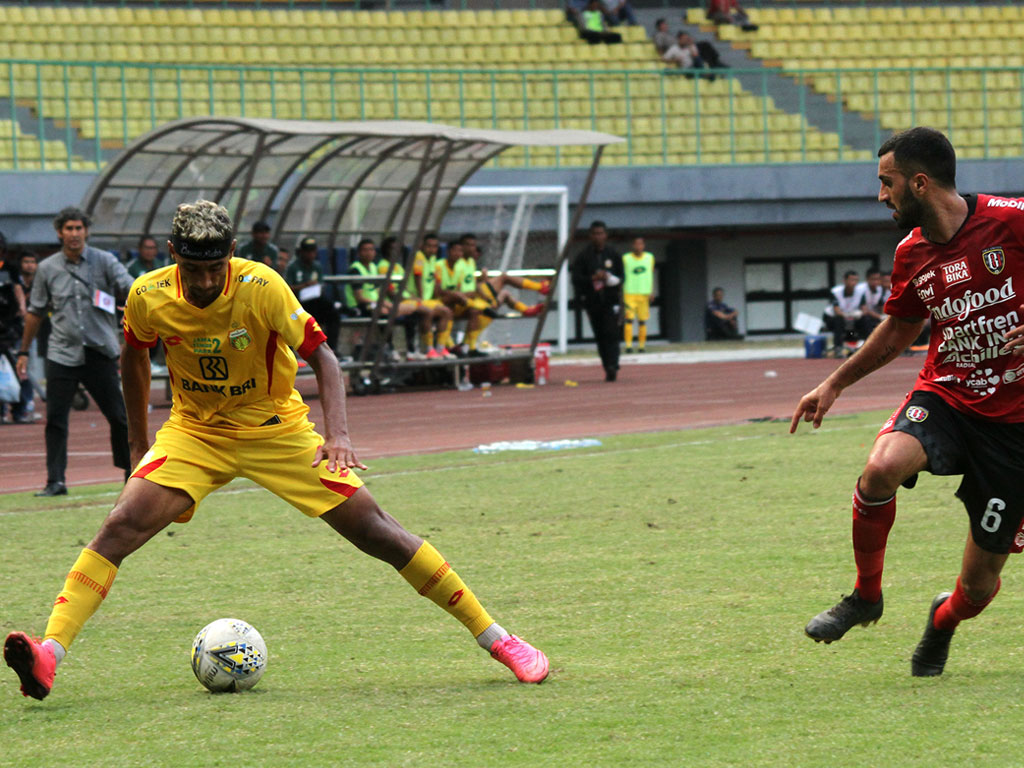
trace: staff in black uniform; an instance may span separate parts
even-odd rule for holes
[[[621,255],[607,245],[607,231],[603,221],[594,221],[589,228],[590,243],[574,259],[570,271],[576,295],[581,298],[592,328],[606,376],[606,381],[612,382],[616,380],[619,365],[620,315],[622,296],[623,267]]]

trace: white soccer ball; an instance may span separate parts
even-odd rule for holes
[[[207,625],[196,636],[192,644],[191,665],[196,678],[209,690],[215,692],[233,692],[252,688],[264,674],[267,658],[267,651],[265,643],[259,632],[247,622],[231,618],[221,618]]]

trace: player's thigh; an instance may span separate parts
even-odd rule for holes
[[[914,477],[918,472],[926,470],[934,475],[949,475],[962,474],[967,466],[968,449],[963,417],[935,393],[914,390],[884,424],[877,437],[870,453],[864,476],[871,487],[884,478],[895,479],[897,485]],[[862,485],[863,492],[874,495],[869,488]]]
[[[1024,425],[1010,424],[995,424],[969,418],[965,427],[967,438],[967,458],[962,481],[956,495],[963,501],[969,517],[973,542],[985,551],[997,554],[1024,551],[1024,499],[1019,491],[1020,479],[1024,474]]]
[[[127,556],[135,551],[168,525],[184,515],[194,506],[194,500],[183,490],[162,486],[148,480],[133,477],[129,479],[113,508],[88,547],[117,565]]]
[[[185,493],[194,503],[177,518],[178,522],[188,522],[198,505],[205,497],[238,475],[238,462],[233,439],[213,434],[203,434],[166,423],[157,433],[154,443],[132,472],[131,477],[147,480],[160,486],[177,489]]]
[[[310,427],[298,431],[275,435],[266,439],[251,438],[242,441],[239,448],[239,474],[252,480],[278,496],[310,517],[317,517],[351,497],[363,484],[353,470],[342,467],[330,472],[326,458],[314,467],[312,461],[325,440]]]

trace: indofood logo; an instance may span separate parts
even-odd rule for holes
[[[938,307],[930,307],[933,318],[940,322],[952,319],[965,320],[974,311],[999,304],[1014,298],[1015,294],[1012,285],[1012,277],[1008,277],[1001,287],[993,287],[983,292],[968,290],[961,296],[956,298],[947,297]]]

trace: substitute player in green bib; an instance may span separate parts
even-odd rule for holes
[[[318,517],[362,551],[393,566],[410,585],[463,623],[481,645],[525,682],[539,682],[547,676],[548,662],[543,653],[500,628],[435,547],[409,532],[379,506],[353,470],[364,469],[350,443],[339,364],[316,320],[303,308],[281,276],[263,263],[234,258],[235,241],[229,211],[211,201],[178,206],[171,229],[170,252],[175,264],[146,275],[134,282],[125,307],[125,344],[121,360],[133,473],[97,534],[79,554],[51,611],[42,643],[21,631],[7,635],[3,657],[20,679],[23,694],[42,700],[51,692],[56,669],[78,633],[106,597],[124,560],[174,521],[187,522],[206,496],[237,477],[248,477],[310,517]],[[147,420],[150,385],[149,347],[164,343],[173,394],[172,412],[150,445]],[[297,363],[293,348],[314,370],[323,412],[322,436],[307,417],[309,410],[294,387]]]
[[[644,238],[636,237],[633,242],[632,250],[623,255],[624,279],[624,300],[625,311],[624,340],[628,351],[632,351],[632,345],[635,319],[638,326],[638,352],[644,352],[647,338],[647,324],[650,314],[650,302],[653,291],[654,257],[652,253],[646,251]]]

